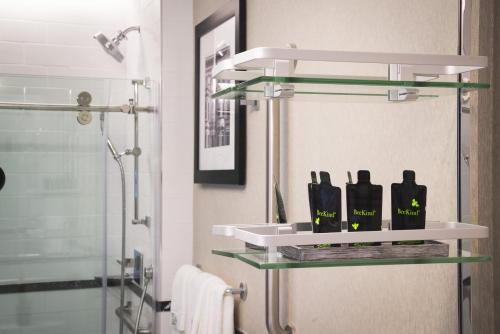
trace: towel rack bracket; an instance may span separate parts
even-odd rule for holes
[[[239,286],[239,288],[227,288],[225,292],[226,294],[239,295],[241,300],[244,301],[247,299],[248,292],[248,288],[246,283],[241,282]]]

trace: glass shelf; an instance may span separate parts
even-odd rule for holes
[[[458,255],[456,250],[450,249],[450,255],[446,257],[430,257],[408,258],[361,259],[336,259],[326,260],[304,261],[295,260],[284,257],[281,253],[267,253],[264,251],[249,249],[244,250],[212,250],[213,254],[237,259],[258,269],[284,269],[307,268],[336,267],[359,266],[394,265],[415,264],[454,264],[463,263],[486,262],[491,261],[491,256],[480,255],[462,251],[462,255]]]
[[[269,76],[259,76],[259,77],[233,85],[212,94],[212,98],[225,99],[236,99],[257,100],[264,99],[264,89],[267,84],[282,85],[293,85],[294,94],[293,98],[306,99],[311,96],[315,99],[324,96],[339,102],[356,100],[362,102],[388,102],[388,91],[400,89],[416,90],[415,94],[418,100],[424,100],[435,99],[441,96],[454,96],[459,88],[472,90],[487,89],[491,86],[485,83],[473,83],[430,81],[394,81],[378,79],[365,79],[340,77],[305,77],[291,76],[287,77]]]

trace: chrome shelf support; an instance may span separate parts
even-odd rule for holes
[[[280,172],[280,98],[272,98],[267,100],[267,162],[266,185],[266,217],[267,223],[274,223],[276,218],[277,209],[276,205],[274,187],[274,179],[279,180]],[[266,307],[266,326],[269,334],[294,334],[293,328],[289,325],[282,327],[280,323],[280,274],[279,270],[266,270],[265,276],[266,292],[266,299],[265,303]],[[271,252],[274,250],[269,248],[266,251]]]

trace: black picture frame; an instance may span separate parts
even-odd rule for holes
[[[233,17],[235,18],[235,53],[243,52],[246,48],[246,0],[232,0],[226,4],[195,27],[195,113],[194,162],[194,183],[211,184],[227,184],[244,185],[246,173],[246,110],[237,99],[234,104],[234,169],[215,170],[200,170],[200,71],[200,39],[205,35]]]

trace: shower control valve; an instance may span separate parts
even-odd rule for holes
[[[142,151],[139,147],[135,147],[132,149],[127,149],[125,152],[126,155],[140,156],[142,152]]]
[[[144,277],[149,280],[151,280],[153,277],[153,269],[151,265],[150,267],[146,267],[144,270]]]

